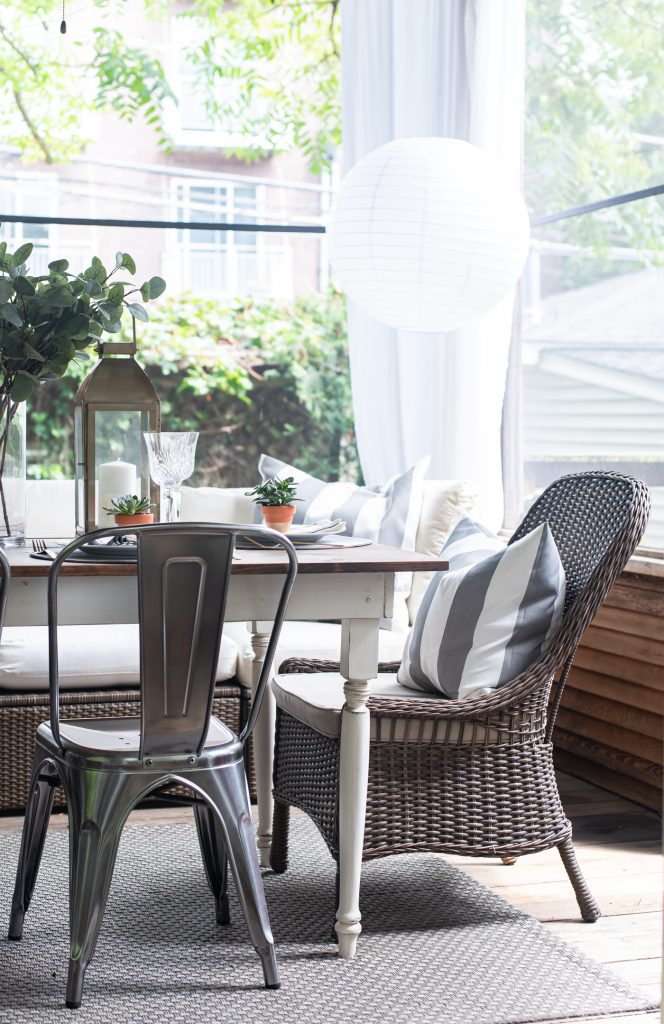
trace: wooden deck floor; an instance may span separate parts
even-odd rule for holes
[[[660,998],[662,979],[662,821],[657,814],[572,777],[561,775],[560,788],[567,815],[572,819],[578,859],[604,915],[594,926],[580,922],[577,905],[556,850],[520,859],[512,866],[469,858],[450,858],[455,864],[541,921],[559,936],[605,964],[656,1001]],[[191,816],[189,810],[169,809],[135,812],[129,822],[165,823]],[[659,1012],[604,1018],[615,1024],[653,1024],[661,1019]],[[23,821],[18,817],[0,817],[0,832],[18,829]],[[66,827],[66,815],[53,815],[52,827]],[[584,1024],[588,1019],[576,1019],[572,1024]]]

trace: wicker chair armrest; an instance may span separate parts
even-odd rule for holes
[[[441,695],[439,700],[418,697],[414,689],[412,697],[396,698],[371,694],[368,703],[369,708],[380,709],[381,715],[407,718],[448,719],[488,718],[514,705],[518,705],[525,698],[542,687],[550,685],[557,665],[549,653],[541,656],[531,667],[505,685],[492,693],[461,700],[450,700]],[[279,671],[285,674],[300,673],[340,672],[340,662],[311,659],[292,659],[283,662]],[[378,665],[378,673],[396,673],[401,662],[385,662]]]

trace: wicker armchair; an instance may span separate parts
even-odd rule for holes
[[[615,473],[590,472],[563,477],[549,486],[529,510],[510,543],[547,521],[556,541],[566,573],[566,603],[562,624],[542,655],[528,670],[490,695],[462,700],[370,697],[369,706],[372,719],[368,792],[363,860],[406,852],[434,851],[463,855],[501,857],[506,861],[557,846],[585,921],[594,922],[601,913],[578,867],[572,841],[572,829],[561,804],[554,773],[552,731],[561,695],[579,639],[638,543],[646,525],[651,500],[644,483]],[[288,821],[290,805],[304,810],[316,823],[334,858],[338,860],[338,812],[339,740],[322,734],[278,708],[274,770],[274,815],[272,866],[277,873],[287,868]],[[283,666],[281,672],[338,671],[339,665],[292,661]]]

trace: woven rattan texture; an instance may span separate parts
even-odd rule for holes
[[[283,979],[279,992],[264,991],[258,958],[250,945],[232,882],[230,895],[231,925],[216,927],[213,901],[207,887],[193,825],[129,826],[123,836],[97,952],[88,972],[83,1006],[73,1014],[63,1008],[68,938],[66,832],[52,830],[47,839],[41,871],[21,943],[0,942],[0,1024],[53,1024],[59,1020],[85,1024],[180,1024],[193,1021],[238,1024],[275,1021],[308,1024],[510,1024],[646,1009],[649,1000],[440,857],[428,855],[375,861],[363,867],[360,953],[354,961],[340,961],[328,936],[334,908],[334,864],[305,816],[293,820],[292,866],[286,875],[264,874],[264,885]],[[19,842],[19,835],[0,837],[0,919],[7,920]]]
[[[520,855],[558,845],[585,919],[593,920],[598,911],[578,869],[570,839],[571,830],[562,810],[554,774],[550,737],[564,682],[580,637],[641,538],[647,521],[651,499],[643,483],[614,473],[584,473],[562,478],[550,486],[531,508],[510,542],[521,537],[545,521],[549,524],[564,565],[567,583],[565,612],[562,625],[541,656],[528,670],[492,694],[460,700],[371,697],[369,706],[377,739],[371,746],[364,858],[429,848],[482,856],[498,851]],[[304,808],[320,827],[329,820],[331,807],[337,805],[338,779],[325,770],[314,787],[309,786],[319,735],[300,723],[286,726],[285,719],[276,739],[275,799]],[[287,861],[287,831],[283,807],[275,818],[272,855],[278,864]],[[280,671],[338,671],[338,665],[290,660]],[[336,824],[323,826],[327,844],[335,851]],[[561,679],[549,705],[555,674]],[[404,738],[397,742],[396,724]]]
[[[48,693],[0,695],[0,811],[18,811],[24,808],[31,775],[36,731],[39,725],[49,717],[49,704]],[[63,720],[134,717],[140,714],[140,692],[136,690],[65,692],[60,693],[61,714]],[[244,723],[242,693],[239,686],[225,685],[215,689],[213,713],[238,733]],[[59,786],[55,792],[55,807],[64,806],[63,791]]]
[[[394,720],[378,720],[389,729],[370,744],[369,781],[363,854],[364,860],[396,853],[423,850],[480,856],[532,853],[558,843],[571,834],[571,827],[563,811],[554,776],[550,745],[534,742],[491,745],[397,742],[392,737]],[[338,741],[328,739],[281,710],[278,714],[277,737],[279,756],[275,761],[274,792],[280,802],[301,808],[314,820],[334,858],[338,858]],[[288,828],[287,818],[275,816],[274,855],[285,845],[282,830]],[[307,751],[308,758],[293,757],[294,751]]]

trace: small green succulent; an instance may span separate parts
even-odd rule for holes
[[[147,497],[140,497],[136,495],[125,494],[127,495],[119,495],[112,498],[110,507],[105,507],[104,511],[112,515],[120,514],[123,515],[133,515],[149,513],[154,506]]]
[[[252,490],[245,492],[245,496],[251,496],[256,504],[264,506],[282,506],[289,505],[294,501],[303,500],[296,497],[297,486],[292,476],[281,479],[275,478],[269,479],[255,486]]]

